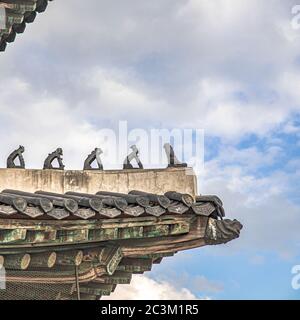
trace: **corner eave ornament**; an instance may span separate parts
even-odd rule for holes
[[[0,2],[0,51],[5,51],[7,43],[11,43],[15,41],[16,35],[24,32],[27,24],[32,23],[35,19],[37,14],[45,11],[48,5],[48,1],[53,1],[51,0],[4,0]]]

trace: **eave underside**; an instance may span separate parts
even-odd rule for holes
[[[202,216],[186,215],[184,216],[166,216],[158,218],[141,217],[137,218],[110,219],[105,221],[100,225],[95,221],[89,221],[90,225],[98,236],[95,242],[75,240],[84,228],[83,224],[67,222],[50,226],[46,229],[39,223],[25,226],[20,220],[11,221],[11,226],[24,228],[27,233],[30,229],[33,237],[44,239],[42,233],[52,232],[55,228],[65,239],[69,239],[69,243],[60,244],[51,244],[51,240],[43,244],[37,241],[35,245],[27,246],[21,240],[17,240],[14,244],[2,245],[0,258],[6,267],[6,280],[7,290],[0,292],[0,299],[59,300],[73,300],[82,299],[95,300],[112,293],[118,284],[129,284],[134,274],[141,274],[151,270],[153,264],[158,264],[166,257],[171,257],[179,251],[210,245],[225,243],[238,237],[241,229],[240,222],[228,220],[218,220]]]

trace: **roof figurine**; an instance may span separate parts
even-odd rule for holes
[[[7,160],[7,168],[18,168],[25,169],[25,163],[24,159],[23,154],[25,151],[25,147],[20,145],[18,149],[14,150],[9,156]],[[19,160],[19,164],[14,163],[16,162],[14,161]]]
[[[100,156],[103,152],[101,148],[95,148],[88,156],[85,161],[84,164],[84,170],[103,170],[103,165]],[[97,164],[97,168],[93,168],[92,165],[95,161]]]
[[[43,169],[62,170],[64,170],[65,167],[63,163],[63,157],[62,159],[63,153],[63,152],[62,148],[57,148],[54,152],[50,153],[45,160]],[[53,163],[56,159],[58,163],[58,167],[55,167],[54,168]]]
[[[132,151],[125,159],[123,165],[123,169],[144,169],[143,165],[139,157],[139,151],[135,144],[130,147],[132,150]],[[133,166],[131,163],[132,160],[134,160],[137,162],[138,166],[138,168],[134,167]]]
[[[165,143],[164,146],[165,151],[167,156],[168,162],[168,167],[172,168],[177,167],[187,167],[187,164],[185,163],[180,162],[177,158],[175,154],[174,150],[170,143]]]

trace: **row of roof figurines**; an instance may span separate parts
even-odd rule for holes
[[[54,152],[50,153],[45,160],[44,163],[43,169],[64,170],[65,166],[63,163],[63,152],[62,148],[57,148]],[[84,170],[103,170],[103,165],[101,159],[101,155],[103,152],[101,148],[95,148],[87,157],[84,163]],[[24,145],[20,147],[12,152],[9,156],[7,160],[7,168],[14,168],[25,169],[25,161],[23,155],[25,151]],[[135,144],[130,147],[133,152],[127,155],[123,163],[123,169],[144,169],[143,165],[139,157],[139,151]],[[173,147],[169,143],[165,143],[164,148],[168,161],[168,167],[172,168],[177,167],[187,167],[187,164],[179,161],[175,155]],[[133,166],[132,161],[135,161],[137,165],[136,167]],[[53,164],[57,160],[57,167]],[[93,167],[93,163],[95,163],[96,167]],[[19,159],[19,163],[15,162]]]

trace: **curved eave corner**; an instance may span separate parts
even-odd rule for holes
[[[26,24],[34,22],[37,14],[45,11],[48,5],[48,2],[54,0],[20,0],[16,1],[10,0],[2,0],[0,3],[0,51],[6,51],[7,43],[11,43],[15,41],[16,35],[25,32]]]

